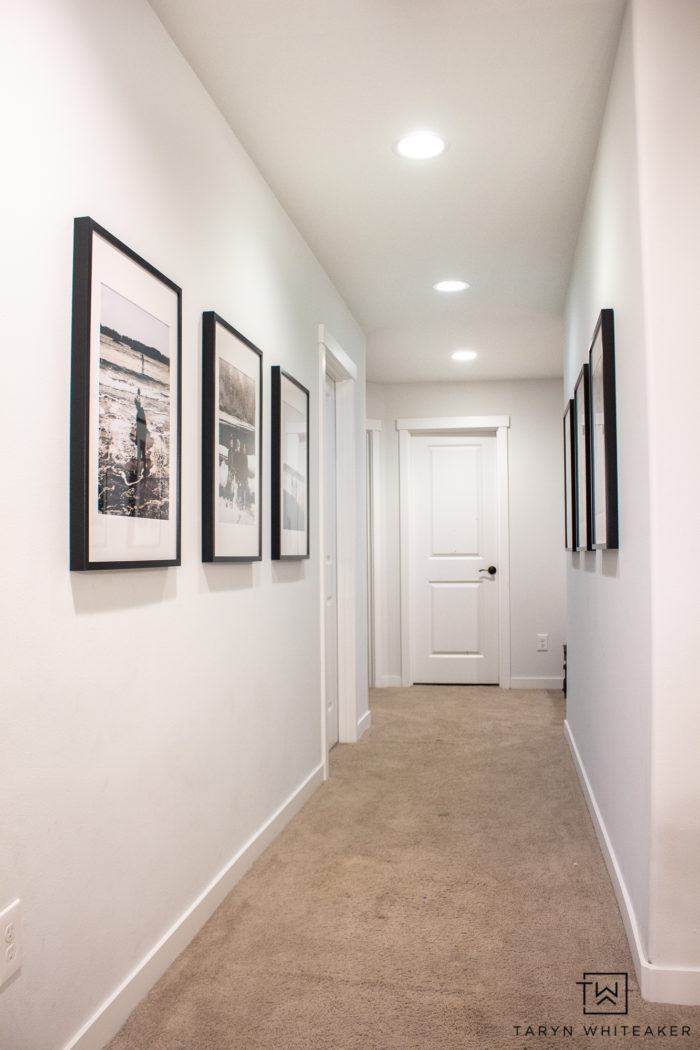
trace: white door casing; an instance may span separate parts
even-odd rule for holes
[[[357,680],[356,581],[358,550],[356,518],[357,512],[356,392],[357,366],[327,330],[322,323],[319,327],[319,390],[324,391],[326,374],[336,381],[336,494],[338,679],[338,724],[339,742],[355,743],[359,735],[357,716]],[[321,729],[322,760],[326,779],[329,774],[326,715],[325,658],[325,580],[323,571],[320,575]],[[320,565],[324,566],[323,534],[324,494],[324,397],[319,398],[318,436],[320,492],[317,524],[320,549]],[[369,717],[364,718],[363,729],[369,724]]]
[[[402,685],[409,686],[415,679],[412,672],[411,632],[413,542],[411,531],[411,486],[413,437],[430,435],[466,435],[478,433],[495,435],[496,513],[496,559],[492,562],[498,569],[492,582],[497,596],[498,616],[498,674],[496,680],[503,688],[510,688],[510,597],[508,499],[508,429],[510,422],[507,416],[487,417],[443,417],[423,419],[398,419],[395,426],[399,432],[400,536],[401,558],[400,562],[401,584],[401,673]]]
[[[324,521],[323,542],[324,556],[323,569],[325,596],[324,610],[325,630],[325,668],[326,748],[331,749],[338,741],[339,734],[338,717],[338,636],[337,613],[337,506],[335,381],[326,373],[324,395]]]
[[[411,440],[410,515],[411,572],[410,595],[411,677],[413,682],[451,684],[497,684],[499,676],[498,597],[496,575],[486,571],[490,567],[497,571],[496,435],[471,433],[459,435],[413,435]]]
[[[382,425],[380,420],[368,419],[365,424],[367,441],[367,582],[368,608],[367,624],[368,636],[368,684],[371,689],[381,684],[379,665],[384,653],[384,635],[385,621],[382,598],[383,563],[381,552],[382,523],[381,518],[381,496],[382,490],[380,444]]]

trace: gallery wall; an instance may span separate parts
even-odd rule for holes
[[[508,451],[509,461],[511,613],[511,671],[513,688],[561,688],[565,619],[562,452],[562,381],[548,380],[437,383],[433,384],[367,384],[367,416],[381,421],[382,477],[383,502],[381,506],[383,579],[376,582],[386,614],[381,651],[377,655],[377,682],[381,685],[401,684],[399,524],[399,471],[397,418],[509,415]],[[547,633],[550,637],[549,652],[536,652],[536,634]]]
[[[696,335],[700,318],[696,289],[698,270],[700,139],[694,103],[700,88],[697,57],[700,11],[694,0],[634,0],[628,9],[571,282],[567,315],[566,392],[571,392],[601,307],[615,310],[620,550],[568,555],[569,697],[567,723],[640,972],[643,995],[660,1001],[700,1003],[700,906],[696,889],[700,866],[700,774],[695,745],[699,731],[695,656],[700,636],[694,596],[700,583],[697,556],[698,487],[687,482],[694,468],[695,425],[693,404],[700,381]]]
[[[364,338],[346,306],[144,0],[7,0],[0,15],[0,78],[5,105],[1,266],[6,401],[0,424],[5,500],[0,526],[3,552],[0,736],[2,752],[0,909],[19,896],[22,903],[23,968],[0,992],[0,1043],[4,1050],[59,1050],[102,1046],[124,1010],[167,961],[168,950],[193,934],[215,901],[220,874],[236,875],[256,842],[263,840],[322,777],[318,528],[318,324],[323,323],[358,367],[357,462],[364,451]],[[73,218],[88,214],[183,288],[182,357],[182,567],[73,574],[68,571],[69,424]],[[201,564],[201,314],[213,308],[263,351],[263,560],[252,564]],[[270,366],[280,364],[311,391],[311,557],[307,562],[271,563],[269,531]],[[367,708],[364,660],[364,555],[359,541],[357,721]],[[364,491],[358,470],[357,536],[364,536]]]

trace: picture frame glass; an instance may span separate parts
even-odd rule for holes
[[[591,350],[590,361],[591,441],[593,462],[595,466],[593,474],[593,543],[598,544],[606,543],[607,527],[606,457],[603,363],[603,343],[602,328],[599,329]]]
[[[131,258],[97,230],[93,230],[90,287],[87,519],[89,564],[177,563],[179,553],[179,291]]]
[[[261,555],[261,418],[262,354],[218,318],[214,321],[214,392],[215,420],[211,431],[213,443],[209,451],[214,461],[214,559],[259,559]]]
[[[308,553],[308,512],[309,504],[308,481],[309,433],[308,393],[285,374],[281,374],[280,379],[280,557],[306,557]]]
[[[577,535],[576,550],[583,551],[589,549],[588,502],[588,456],[587,452],[588,432],[588,366],[584,366],[576,386],[574,396],[575,428],[576,494],[577,520]]]
[[[575,416],[575,406],[573,400],[567,404],[563,420],[564,448],[565,500],[565,549],[570,550],[576,550],[575,485],[575,467],[573,431]]]

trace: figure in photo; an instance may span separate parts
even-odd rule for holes
[[[137,480],[141,480],[146,475],[147,471],[146,450],[148,435],[148,431],[145,413],[143,407],[141,400],[141,392],[139,387],[135,398],[136,418],[136,470]]]
[[[99,385],[98,481],[98,511],[104,514],[165,520],[169,517],[170,491],[170,391],[169,326],[103,283],[101,290]]]
[[[254,379],[223,358],[218,358],[219,403],[218,408],[218,461],[219,479],[216,509],[216,519],[218,523],[252,526],[257,525],[257,494],[255,472],[256,426],[256,404]]]

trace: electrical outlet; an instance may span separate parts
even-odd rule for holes
[[[0,988],[20,969],[22,962],[21,939],[21,912],[19,898],[0,913]]]
[[[549,651],[549,635],[545,633],[537,635],[536,651],[540,652],[544,652]]]

